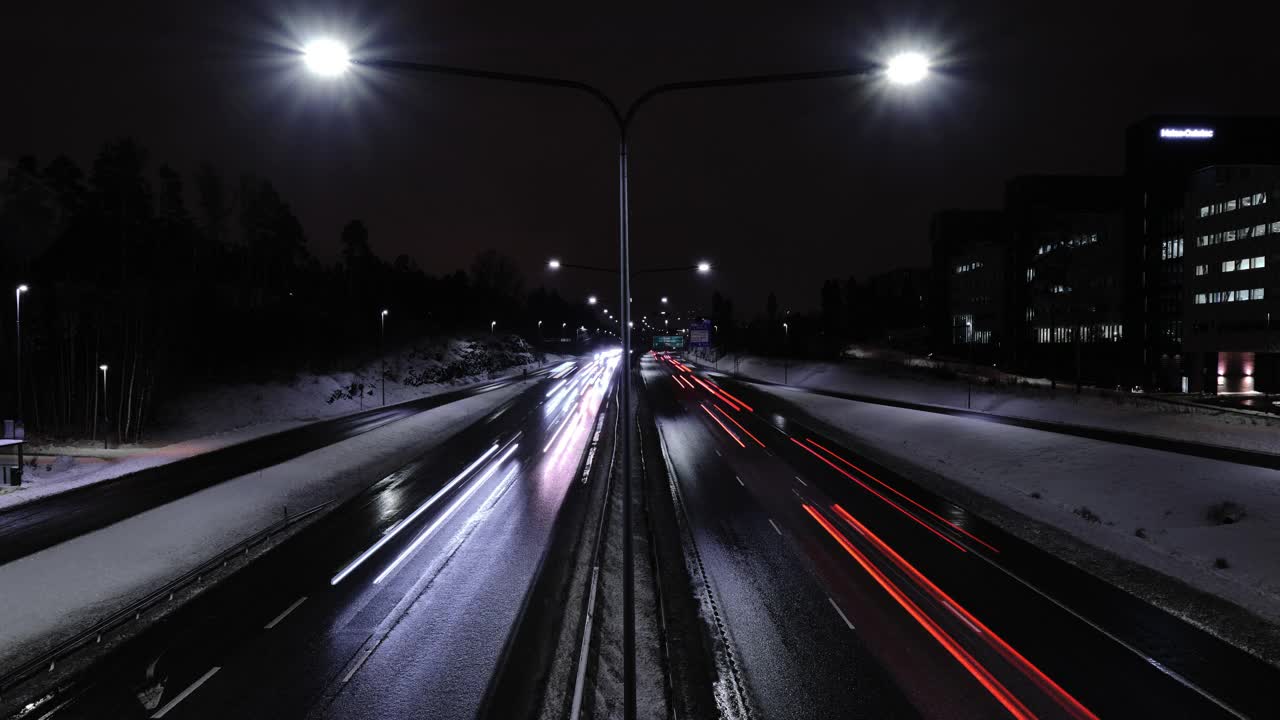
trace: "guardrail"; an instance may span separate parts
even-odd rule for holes
[[[87,646],[100,644],[105,634],[137,620],[158,605],[172,601],[176,593],[200,582],[203,577],[227,566],[232,559],[243,555],[281,531],[331,505],[334,501],[330,500],[280,520],[207,561],[150,592],[144,596],[113,612],[97,622],[0,676],[0,698],[40,672],[53,671],[57,664]]]

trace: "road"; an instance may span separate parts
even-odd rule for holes
[[[1272,716],[1276,669],[1010,535],[837,444],[800,419],[792,407],[746,385],[712,379],[677,362],[647,356],[640,362],[644,389],[658,425],[669,471],[673,474],[733,651],[737,678],[756,717],[1094,718],[1099,717],[1222,718]]]
[[[4,564],[75,537],[106,526],[223,481],[265,468],[410,416],[440,406],[522,381],[520,377],[512,377],[313,423],[126,475],[0,510],[0,564]],[[549,371],[540,369],[531,376],[542,377]]]
[[[392,474],[124,646],[102,668],[56,699],[62,706],[48,717],[283,718],[472,718],[481,705],[547,545],[556,514],[578,478],[581,461],[603,418],[599,416],[615,385],[617,355],[583,361],[566,375],[549,377],[439,447]],[[138,693],[148,701],[144,712]]]

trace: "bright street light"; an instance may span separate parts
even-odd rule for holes
[[[548,261],[548,268],[553,270],[557,270],[561,267],[561,263],[558,259],[554,259],[554,258]]]
[[[927,76],[930,66],[929,60],[922,54],[914,52],[905,52],[891,58],[885,70],[885,75],[891,83],[899,85],[910,85],[918,83]]]
[[[588,305],[593,305],[597,304],[597,300],[596,296],[592,295],[587,298]]]
[[[493,333],[496,326],[496,319],[495,321],[491,321],[491,334]]]
[[[668,297],[664,296],[659,300],[664,304],[668,304]]]
[[[697,264],[696,268],[699,273],[706,273],[711,271],[712,267],[710,263],[705,261],[702,261]]]
[[[350,62],[349,52],[345,44],[333,38],[319,38],[308,44],[303,51],[304,60],[309,70],[317,75],[325,77],[335,77],[341,75],[348,69]]]

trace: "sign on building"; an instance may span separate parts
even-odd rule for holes
[[[689,346],[694,347],[703,348],[710,347],[711,343],[711,336],[712,324],[710,321],[702,320],[691,323],[689,329]]]

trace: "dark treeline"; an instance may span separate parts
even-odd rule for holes
[[[852,342],[879,343],[917,352],[926,351],[927,276],[921,270],[899,270],[875,276],[861,283],[852,275],[845,280],[827,279],[820,288],[817,311],[798,312],[780,307],[775,293],[768,293],[763,309],[745,323],[735,323],[734,304],[717,292],[712,295],[710,318],[717,329],[717,344],[726,350],[739,350],[756,354],[787,354],[819,358],[836,356]]]
[[[425,273],[405,254],[389,262],[376,256],[366,224],[356,219],[340,228],[341,258],[329,266],[312,256],[302,225],[270,181],[247,174],[232,180],[207,163],[188,176],[165,164],[152,164],[141,145],[126,139],[106,144],[87,169],[62,156],[42,164],[32,157],[19,158],[0,179],[0,277],[9,289],[26,282],[31,289],[21,297],[23,413],[29,433],[51,436],[108,435],[117,442],[137,442],[164,401],[187,388],[203,384],[286,379],[303,369],[321,372],[346,368],[377,351],[380,309],[388,307],[387,341],[399,344],[430,335],[487,333],[492,319],[505,331],[533,334],[528,317],[554,318],[577,325],[587,313],[540,289],[526,295],[520,273],[510,260],[490,250],[480,253],[470,269],[437,276]],[[15,302],[5,308],[3,418],[16,416]],[[107,365],[105,396],[100,365]]]

